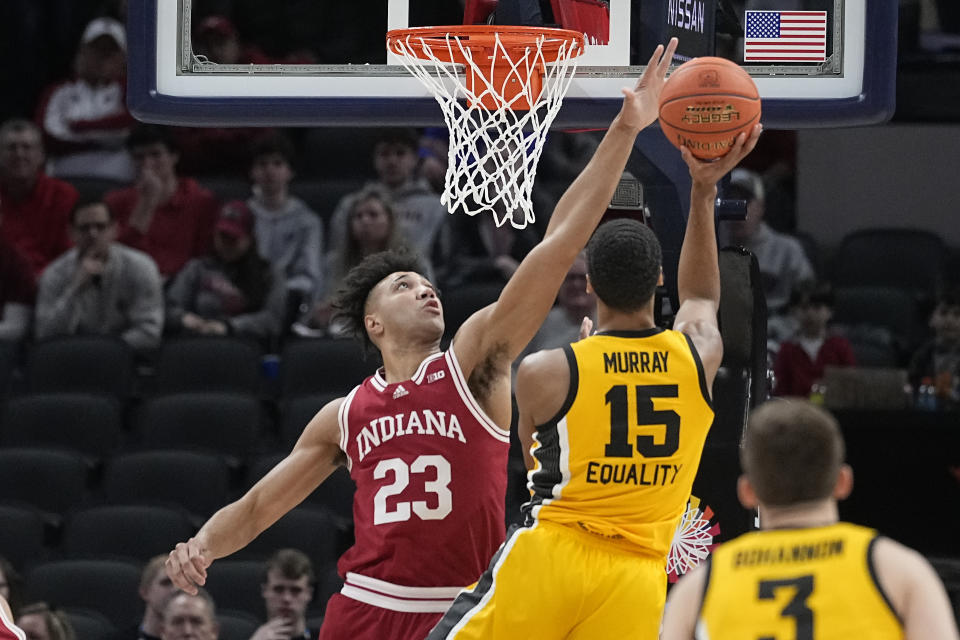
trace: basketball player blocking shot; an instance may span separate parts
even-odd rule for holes
[[[216,512],[191,540],[177,544],[165,565],[176,586],[195,594],[212,562],[239,550],[310,494],[340,465],[346,465],[357,487],[354,499],[355,544],[340,559],[338,569],[345,581],[343,590],[328,602],[320,640],[339,638],[411,640],[424,637],[461,590],[477,580],[504,537],[504,507],[511,412],[511,364],[537,331],[551,307],[565,275],[604,214],[640,130],[656,121],[659,95],[677,43],[675,39],[657,48],[634,89],[624,89],[623,105],[590,162],[558,202],[543,239],[521,263],[496,302],[470,316],[457,331],[447,352],[439,347],[444,328],[441,300],[413,257],[389,252],[371,255],[347,275],[337,301],[340,315],[362,340],[377,347],[385,365],[344,397],[326,404],[310,422],[289,455],[237,501]]]

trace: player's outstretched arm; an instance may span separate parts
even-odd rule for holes
[[[343,462],[343,454],[339,446],[338,412],[343,399],[339,398],[329,403],[311,420],[290,454],[249,490],[243,497],[219,510],[204,524],[196,535],[185,542],[178,543],[166,561],[166,572],[177,587],[192,594],[206,582],[206,569],[214,560],[228,555],[244,547],[264,530],[302,501]]]
[[[666,47],[658,46],[634,89],[625,89],[623,106],[588,164],[558,202],[549,222],[544,238],[523,261],[505,287],[498,301],[474,315],[459,330],[454,342],[458,358],[466,373],[496,347],[503,349],[510,360],[518,356],[541,325],[553,303],[567,271],[588,240],[602,216],[619,181],[637,134],[657,119],[659,96],[678,40],[672,39]]]
[[[678,295],[680,303],[673,328],[690,336],[702,360],[708,389],[712,387],[713,380],[722,359],[722,344],[717,321],[720,298],[720,278],[714,218],[714,207],[717,194],[717,182],[739,164],[742,159],[754,149],[763,127],[758,123],[748,135],[741,133],[731,150],[724,156],[712,162],[697,160],[685,146],[680,152],[688,166],[692,180],[690,210],[678,265]]]
[[[927,560],[918,552],[888,538],[880,537],[873,548],[873,560],[879,582],[904,626],[905,638],[909,640],[956,640],[960,637],[947,594],[939,578]]]
[[[702,595],[704,591],[707,574],[702,567],[697,567],[680,579],[670,592],[664,612],[660,640],[694,640],[697,621],[701,605]]]

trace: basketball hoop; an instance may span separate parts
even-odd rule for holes
[[[451,134],[443,202],[451,213],[460,210],[472,216],[483,211],[491,211],[498,227],[508,220],[519,229],[535,221],[531,200],[533,182],[547,132],[558,111],[576,68],[575,59],[584,52],[585,35],[574,31],[552,28],[476,25],[448,27],[422,27],[394,30],[387,33],[387,49],[436,96]]]

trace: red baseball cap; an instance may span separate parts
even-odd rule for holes
[[[253,232],[255,219],[253,213],[245,202],[238,200],[234,200],[225,204],[222,208],[215,226],[215,231],[220,232],[238,238],[251,236]]]

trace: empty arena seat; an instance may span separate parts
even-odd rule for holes
[[[61,546],[66,556],[79,557],[95,557],[126,560],[147,561],[155,555],[168,553],[179,542],[186,541],[196,530],[183,511],[161,507],[140,505],[108,505],[89,508],[73,513],[65,522]]]
[[[45,520],[57,525],[64,514],[82,502],[87,486],[89,468],[81,455],[69,452],[30,448],[0,448],[0,503],[32,507],[42,512]]]
[[[365,353],[360,345],[354,340],[321,338],[290,341],[284,348],[281,355],[280,386],[281,397],[288,398],[305,394],[332,393],[344,394],[357,385],[374,372],[379,365],[378,357]]]
[[[27,567],[44,559],[46,555],[46,550],[44,546],[44,521],[40,513],[32,508],[7,505],[0,505],[0,554],[22,572]]]
[[[121,397],[127,396],[132,389],[133,371],[133,357],[129,348],[121,339],[104,336],[70,336],[48,340],[36,344],[28,351],[25,377],[27,390],[36,393],[61,392],[81,392],[111,394]]]
[[[224,459],[216,455],[185,451],[167,451],[160,450],[128,453],[113,457],[106,466],[103,476],[102,487],[105,500],[111,504],[150,504],[160,506],[177,506],[186,510],[198,520],[206,518],[227,502],[230,477],[230,470]]]
[[[157,394],[164,394],[188,392],[232,392],[256,394],[260,389],[260,363],[262,350],[254,343],[234,337],[190,337],[170,339],[164,342],[160,349],[152,391]]]
[[[947,258],[947,250],[941,238],[933,232],[917,229],[879,228],[856,231],[844,237],[835,257],[832,280],[836,288],[863,286],[890,287],[905,289],[933,296],[942,281]]]
[[[348,471],[344,466],[336,470],[313,492],[306,498],[303,504],[307,506],[320,508],[327,511],[337,519],[337,525],[341,530],[348,529],[352,526],[352,515],[353,499],[356,487]],[[256,458],[249,463],[246,478],[246,488],[251,487],[283,459],[284,454],[268,454]]]
[[[888,286],[847,286],[834,289],[833,322],[849,326],[865,325],[886,328],[900,344],[910,344],[918,337],[922,330],[923,324],[920,308],[915,294],[911,290]]]
[[[93,560],[73,559],[42,563],[28,571],[25,581],[27,598],[31,601],[45,601],[64,608],[80,608],[91,609],[104,615],[116,628],[123,628],[139,623],[143,612],[143,602],[138,594],[141,566],[137,563],[109,560]]]
[[[111,454],[119,445],[122,432],[122,420],[120,404],[115,398],[81,393],[51,393],[30,395],[11,398],[3,407],[0,419],[0,445],[8,447],[43,447],[75,451],[95,462]]]
[[[307,555],[316,567],[337,560],[340,533],[332,516],[323,510],[301,506],[290,511],[263,532],[249,544],[234,555],[238,559],[251,559],[264,560],[279,549],[286,548],[298,549]]]
[[[236,459],[244,458],[253,448],[261,422],[261,406],[258,399],[248,395],[225,393],[182,393],[153,398],[145,401],[137,413],[135,428],[144,447],[150,449],[180,449],[216,453]]]
[[[297,396],[284,400],[281,409],[279,432],[281,449],[290,450],[296,442],[311,419],[328,403],[341,395],[340,393],[323,393]]]

